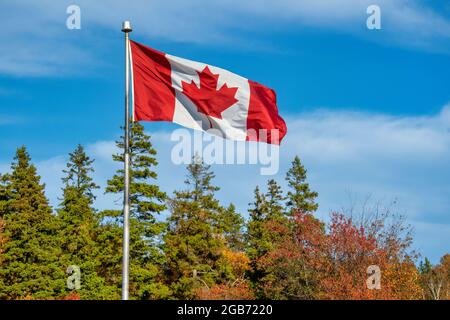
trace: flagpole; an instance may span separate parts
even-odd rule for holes
[[[124,21],[122,24],[122,30],[125,34],[125,124],[124,131],[125,129],[124,138],[124,191],[123,214],[123,250],[122,273],[122,300],[128,300],[129,296],[129,209],[129,189],[130,180],[129,173],[130,165],[129,142],[130,116],[129,107],[129,53],[129,37],[128,33],[132,31],[131,25],[129,21]]]

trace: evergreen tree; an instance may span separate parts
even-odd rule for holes
[[[217,226],[223,235],[226,242],[228,248],[235,251],[241,251],[245,249],[244,236],[243,228],[244,224],[244,219],[240,214],[236,212],[236,208],[232,203],[226,208],[221,208],[218,215],[217,220]]]
[[[5,223],[3,219],[1,217],[0,220],[0,267],[2,264],[2,258],[1,254],[3,251],[3,246],[6,241],[6,236],[4,234]]]
[[[185,183],[188,189],[181,191],[176,191],[173,198],[169,201],[171,213],[169,220],[168,230],[164,238],[168,262],[167,267],[168,278],[176,298],[194,298],[197,289],[207,288],[227,280],[230,275],[221,263],[225,248],[236,248],[240,246],[239,239],[242,228],[242,219],[235,212],[234,205],[224,209],[215,197],[215,192],[220,189],[210,183],[215,176],[210,170],[210,166],[206,165],[197,155],[187,167],[188,173]]]
[[[250,218],[247,225],[247,231],[246,235],[247,241],[247,254],[250,260],[250,267],[249,276],[253,289],[255,292],[257,297],[261,298],[263,297],[262,290],[258,284],[260,280],[264,275],[264,270],[258,266],[258,261],[270,248],[270,234],[266,228],[265,224],[267,217],[266,202],[265,195],[260,190],[258,186],[254,189],[254,202],[250,204],[249,214]]]
[[[275,180],[272,179],[267,182],[267,190],[266,194],[261,193],[259,187],[256,187],[254,193],[254,202],[249,205],[253,206],[249,210],[250,219],[247,226],[247,235],[248,247],[247,252],[251,260],[256,260],[270,250],[275,239],[273,239],[273,234],[267,227],[273,222],[278,222],[282,223],[286,222],[286,218],[283,205],[284,198],[280,187]]]
[[[12,173],[3,178],[0,212],[0,216],[5,222],[5,235],[8,240],[2,247],[2,256],[3,264],[0,270],[0,277],[3,283],[0,289],[0,299],[41,298],[53,298],[61,296],[65,286],[66,276],[59,266],[58,259],[60,252],[56,235],[56,222],[44,193],[44,185],[40,183],[40,178],[36,173],[36,167],[30,163],[30,158],[24,146],[17,150],[11,169]]]
[[[286,180],[290,189],[287,194],[288,202],[287,200],[287,205],[291,212],[291,213],[312,213],[316,211],[318,207],[318,205],[315,201],[318,195],[318,193],[314,191],[311,191],[309,185],[306,181],[306,177],[307,171],[301,163],[300,159],[297,155],[292,162],[292,165],[286,175]]]
[[[2,175],[0,172],[0,215],[5,214],[6,206],[8,198],[8,175],[6,174]]]
[[[101,266],[97,258],[100,256],[98,240],[99,224],[99,220],[95,210],[92,206],[95,199],[94,190],[99,188],[93,181],[90,175],[94,170],[92,167],[94,161],[87,156],[82,146],[78,145],[74,152],[69,154],[70,159],[67,165],[67,169],[63,171],[65,175],[62,179],[63,183],[63,198],[58,211],[59,225],[59,236],[62,253],[61,261],[62,267],[66,269],[70,266],[74,265],[79,267],[81,272],[81,287],[77,292],[81,299],[105,299],[119,297],[113,293],[118,289],[115,287],[109,287],[105,286],[105,281],[97,273],[97,269]]]
[[[4,259],[2,255],[5,249],[6,239],[7,241],[5,234],[5,220],[2,218],[6,212],[5,209],[6,202],[8,198],[6,193],[7,189],[7,179],[6,175],[2,175],[0,172],[0,269],[3,269],[3,261]],[[0,276],[0,293],[4,285],[3,280]]]
[[[154,299],[167,297],[169,293],[168,288],[162,283],[161,274],[161,266],[164,262],[164,255],[159,247],[161,234],[165,228],[165,224],[156,220],[156,215],[165,209],[166,194],[160,190],[158,186],[152,182],[157,179],[157,173],[153,170],[157,165],[156,152],[151,143],[150,137],[144,133],[144,126],[134,121],[130,127],[130,241],[130,297],[142,299]],[[103,237],[107,240],[108,238],[121,245],[121,240],[117,237],[123,235],[119,229],[123,212],[116,210],[104,211],[104,216],[110,220],[115,219],[115,224],[110,223],[105,226],[106,231]],[[105,192],[120,194],[124,191],[124,170],[120,168],[109,182]],[[121,252],[107,244],[102,250],[107,254],[116,255],[112,260],[116,263],[117,255]],[[114,272],[114,276],[109,276],[109,280],[120,281],[121,277],[117,272],[121,269],[114,263],[113,268],[109,273]],[[125,156],[121,153],[112,156],[115,161],[123,163]],[[122,150],[124,149],[123,138],[115,144]]]
[[[4,246],[5,246],[7,240],[5,234],[4,235],[5,222],[1,217],[0,219],[0,269],[4,268],[3,267],[3,258],[2,254],[4,250]],[[0,291],[3,286],[4,286],[2,277],[1,279],[0,277]],[[0,178],[1,180],[1,176]]]
[[[267,192],[265,196],[266,201],[265,206],[266,211],[267,209],[266,216],[266,220],[283,220],[285,217],[285,209],[283,203],[285,199],[281,188],[275,180],[272,179],[268,181],[267,188]]]
[[[249,210],[250,219],[247,226],[247,242],[248,246],[247,251],[249,257],[253,261],[264,254],[270,244],[266,243],[267,239],[267,233],[265,232],[264,223],[267,219],[266,202],[265,196],[260,191],[259,187],[257,186],[254,191],[254,202],[249,204],[252,206]]]
[[[431,263],[427,257],[425,257],[425,260],[420,262],[418,270],[422,275],[431,272],[431,271],[433,267]]]
[[[262,282],[264,278],[270,276],[265,267],[261,266],[259,262],[261,258],[275,248],[280,239],[280,234],[275,232],[274,228],[287,225],[288,221],[283,204],[285,199],[281,188],[275,180],[272,179],[267,182],[267,191],[264,195],[257,186],[254,192],[254,202],[250,204],[251,208],[249,210],[250,219],[247,225],[247,253],[250,259],[250,265],[251,269],[249,273],[253,288],[258,298],[265,298],[262,286]]]

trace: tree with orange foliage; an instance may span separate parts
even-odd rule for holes
[[[215,285],[210,288],[203,287],[196,290],[196,298],[202,300],[253,300],[254,296],[248,282],[246,281],[244,282],[239,282],[232,285],[227,284]]]
[[[288,224],[273,221],[266,223],[266,228],[273,234],[277,234],[282,240],[275,244],[274,248],[260,258],[257,262],[259,268],[265,270],[266,274],[261,280],[265,296],[270,299],[313,299],[316,294],[319,282],[319,276],[318,269],[323,263],[322,258],[326,237],[323,224],[310,214],[298,213],[293,215],[293,222],[292,226]]]
[[[74,292],[72,293],[71,293],[63,298],[62,300],[80,300],[80,295],[78,293]]]
[[[356,225],[352,219],[338,213],[332,213],[331,220],[326,232],[322,223],[310,214],[298,213],[294,216],[293,226],[271,223],[271,232],[284,236],[282,240],[270,251],[260,258],[258,262],[261,269],[267,270],[267,275],[261,280],[264,285],[264,291],[266,296],[271,299],[414,299],[420,298],[421,290],[418,280],[418,273],[410,257],[402,250],[406,248],[403,239],[398,235],[396,241],[383,242],[376,238],[386,234],[380,230],[377,234],[371,233],[369,229]],[[368,271],[368,266],[375,266],[381,271],[380,288],[369,287],[367,283],[371,275]],[[399,248],[393,245],[400,244]]]
[[[370,236],[367,236],[363,227],[357,228],[350,219],[341,214],[333,213],[325,246],[325,259],[321,269],[322,275],[320,283],[321,287],[320,298],[331,299],[368,299],[372,298],[373,293],[378,293],[378,291],[369,290],[366,285],[366,280],[367,276],[366,271],[367,267],[374,265],[380,266],[384,261],[381,257],[384,253],[376,247],[376,239]]]
[[[251,260],[252,269],[250,275],[257,298],[282,299],[313,299],[315,281],[313,261],[309,259],[313,245],[309,241],[318,242],[317,236],[324,234],[323,224],[311,215],[318,207],[316,200],[318,193],[311,190],[306,180],[306,171],[297,155],[292,162],[285,179],[289,188],[286,196],[275,180],[269,180],[267,186],[267,193],[263,194],[256,188],[254,201],[250,210],[250,220],[248,224],[248,254]],[[298,212],[306,213],[299,216]]]
[[[196,297],[203,300],[248,300],[255,299],[248,281],[245,277],[245,273],[250,269],[250,260],[244,252],[240,252],[234,251],[226,247],[222,252],[222,256],[219,260],[220,270],[219,268],[220,277],[223,281],[223,283],[216,284],[210,287],[201,287],[196,290]]]
[[[356,226],[352,219],[344,216],[343,214],[333,213],[327,239],[326,252],[327,258],[323,270],[324,276],[321,280],[321,298],[330,299],[415,299],[420,298],[421,291],[418,280],[418,273],[410,256],[403,251],[408,247],[407,243],[399,234],[395,235],[391,228],[387,228],[388,234],[380,229],[376,229],[378,233],[371,232],[376,228],[366,228],[362,226]],[[367,271],[369,266],[377,266],[380,271],[380,289],[368,287],[367,282],[369,275]],[[389,237],[391,241],[382,242]],[[377,224],[383,223],[377,220]]]

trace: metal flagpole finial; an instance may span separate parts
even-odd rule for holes
[[[130,21],[127,20],[122,23],[122,32],[129,33],[127,32],[132,32],[132,29]]]

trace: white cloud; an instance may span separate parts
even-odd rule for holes
[[[268,24],[273,28],[286,27],[287,23],[291,29],[301,26],[323,27],[327,29],[345,31],[356,33],[362,30],[369,34],[365,28],[367,16],[366,10],[369,5],[376,4],[381,7],[384,28],[387,32],[401,38],[407,36],[408,40],[425,41],[427,37],[439,36],[449,41],[450,35],[450,22],[445,18],[432,10],[420,1],[402,0],[379,0],[375,2],[371,0],[280,0],[276,1],[264,0],[251,0],[247,1],[233,0],[222,0],[205,2],[200,0],[186,1],[181,0],[171,1],[149,1],[139,0],[131,4],[120,1],[109,1],[107,6],[99,2],[94,3],[80,0],[80,7],[86,7],[91,13],[92,21],[107,27],[115,29],[126,16],[132,20],[139,32],[176,41],[202,42],[218,40],[222,41],[238,39],[236,30],[267,29]]]
[[[382,11],[382,34],[368,31],[365,27],[367,5],[373,4],[373,0],[283,0],[273,1],[251,0],[246,1],[234,0],[203,1],[199,0],[150,1],[138,0],[125,2],[116,0],[102,1],[77,0],[77,4],[81,9],[81,30],[71,31],[66,28],[65,23],[67,18],[66,9],[73,2],[44,0],[37,2],[18,0],[13,2],[1,4],[0,17],[4,25],[8,26],[9,30],[3,34],[3,40],[0,46],[3,53],[0,62],[0,73],[28,76],[72,74],[87,71],[87,67],[104,63],[104,47],[109,47],[109,42],[115,40],[104,36],[104,30],[116,31],[119,38],[120,23],[127,18],[131,20],[137,33],[144,36],[183,42],[233,46],[241,48],[253,45],[254,37],[243,39],[243,32],[287,31],[298,30],[306,27],[354,34],[371,40],[422,48],[449,52],[450,22],[443,16],[432,10],[419,0],[376,0]],[[102,40],[103,46],[97,44]]]
[[[441,218],[450,223],[450,219],[444,209],[450,210],[450,189],[447,182],[450,177],[450,124],[447,118],[450,107],[446,106],[440,114],[434,116],[404,117],[345,112],[335,112],[325,111],[301,115],[289,121],[289,132],[285,147],[287,158],[291,158],[295,153],[299,153],[306,163],[312,177],[327,195],[325,199],[332,202],[328,207],[337,207],[339,201],[343,193],[335,191],[346,189],[363,193],[376,193],[379,197],[390,196],[400,197],[400,201],[408,211],[409,215],[419,219],[442,212]]]
[[[438,116],[421,116],[407,117],[345,112],[320,111],[302,116],[301,115],[290,121],[290,131],[300,132],[300,136],[294,143],[294,148],[302,150],[305,154],[314,157],[318,161],[328,160],[339,161],[352,161],[373,156],[391,159],[403,159],[407,157],[411,157],[408,161],[414,162],[425,159],[433,160],[448,155],[450,138],[446,131],[450,128],[449,120],[450,106],[446,106]]]
[[[80,38],[66,29],[65,22],[67,16],[65,12],[67,5],[62,2],[51,1],[33,2],[20,0],[8,3],[4,2],[0,6],[0,18],[2,22],[9,29],[4,33],[0,48],[2,52],[2,58],[0,62],[0,73],[22,76],[41,76],[71,74],[79,74],[84,67],[93,64],[94,55],[88,53],[85,46],[81,44]],[[98,59],[94,63],[100,64],[102,60]]]

